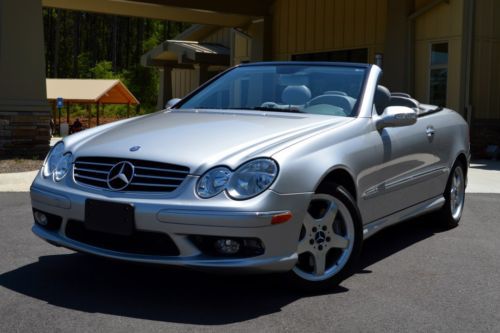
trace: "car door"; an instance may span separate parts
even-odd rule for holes
[[[438,157],[434,138],[435,134],[435,129],[432,123],[432,118],[419,117],[415,124],[402,127],[387,127],[378,131],[374,125],[369,137],[372,143],[372,153],[374,157],[371,167],[365,171],[360,180],[361,196],[359,205],[365,224],[376,220],[439,195],[442,191],[441,185],[434,180],[446,172],[442,166]]]

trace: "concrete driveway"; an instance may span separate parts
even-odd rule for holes
[[[356,273],[331,292],[317,295],[307,295],[288,288],[278,276],[219,276],[168,268],[113,262],[54,247],[35,237],[30,230],[32,223],[28,192],[5,192],[0,194],[0,270],[0,332],[113,332],[117,331],[162,332],[224,331],[235,332],[328,332],[339,331],[430,332],[500,332],[500,193],[469,193],[460,227],[444,232],[428,217],[422,217],[383,231],[366,242]],[[498,171],[489,164],[471,169],[469,190],[493,192],[492,184],[498,182]],[[474,175],[477,170],[478,175],[490,174],[483,183]]]

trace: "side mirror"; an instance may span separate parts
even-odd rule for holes
[[[182,100],[179,98],[173,98],[171,99],[166,103],[165,108],[168,109],[172,108],[174,106],[180,101]]]
[[[400,127],[412,125],[416,123],[417,119],[417,113],[412,109],[408,107],[400,106],[390,106],[385,109],[383,113],[376,121],[376,126],[378,130],[380,130],[386,127]]]

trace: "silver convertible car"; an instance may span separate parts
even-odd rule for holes
[[[166,110],[93,128],[67,137],[52,148],[31,187],[31,198],[35,223],[32,230],[38,236],[54,245],[108,258],[224,272],[281,272],[299,286],[313,289],[333,286],[346,278],[353,267],[364,240],[386,227],[419,215],[432,212],[436,222],[446,227],[457,226],[462,214],[470,153],[468,126],[459,114],[446,108],[421,104],[407,94],[391,92],[380,84],[382,71],[375,65],[334,63],[270,62],[239,65],[222,73],[183,99],[172,102]]]

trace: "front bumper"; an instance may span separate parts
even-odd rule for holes
[[[284,195],[269,190],[257,197],[246,201],[236,201],[226,198],[224,194],[209,200],[200,199],[188,188],[194,188],[196,177],[188,177],[179,192],[167,197],[120,193],[87,188],[77,185],[66,179],[66,184],[57,184],[38,175],[31,188],[31,201],[34,209],[61,217],[61,226],[55,230],[49,230],[37,224],[31,229],[35,234],[48,242],[74,250],[114,259],[144,263],[172,265],[207,270],[249,272],[276,272],[290,270],[295,265],[297,258],[296,249],[303,218],[312,193],[304,193]],[[135,228],[139,231],[163,233],[169,236],[179,251],[179,255],[173,256],[137,254],[117,251],[95,246],[69,237],[66,228],[68,221],[84,221],[86,199],[91,199],[134,204]],[[264,248],[263,254],[247,257],[234,257],[214,256],[203,251],[192,240],[192,236],[249,238],[260,239]],[[273,215],[288,211],[292,213],[292,219],[285,223],[272,225],[271,220]]]

